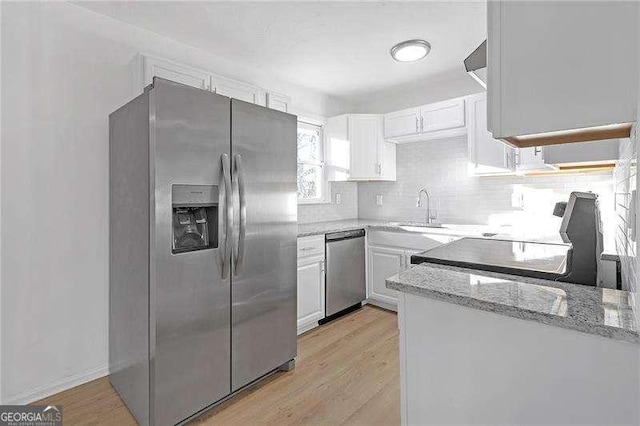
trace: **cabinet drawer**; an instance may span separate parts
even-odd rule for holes
[[[317,236],[313,236],[298,238],[297,249],[297,253],[298,259],[302,258],[316,255],[320,255],[324,256],[325,252],[325,239],[324,235],[319,235]]]

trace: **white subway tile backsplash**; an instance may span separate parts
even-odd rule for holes
[[[635,224],[636,218],[631,216],[632,193],[636,188],[638,178],[636,168],[637,158],[636,139],[626,139],[621,141],[620,150],[621,157],[614,171],[615,191],[614,201],[616,218],[616,250],[620,257],[623,288],[634,293],[636,301],[636,313],[640,312],[640,289],[637,285],[636,264],[636,243],[633,239],[632,228]]]
[[[331,194],[331,202],[319,204],[302,204],[298,205],[298,223],[306,223],[358,218],[358,191],[356,182],[330,182]],[[340,204],[335,204],[336,196],[339,192],[340,196]]]
[[[614,210],[612,173],[601,173],[527,177],[515,176],[477,177],[468,175],[466,136],[452,139],[397,145],[397,182],[362,182],[358,184],[358,214],[361,218],[391,220],[422,221],[426,217],[425,209],[416,208],[417,195],[422,186],[428,190],[435,202],[439,221],[453,223],[471,223],[515,226],[524,229],[522,237],[543,237],[549,235],[557,235],[561,219],[551,215],[555,202],[567,200],[571,191],[592,191],[599,194],[603,218],[612,230],[608,234],[613,246],[613,224]],[[382,194],[385,201],[382,207],[375,205],[375,194]]]

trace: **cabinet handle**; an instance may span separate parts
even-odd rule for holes
[[[415,118],[415,125],[416,133],[419,132],[419,120],[417,116]]]
[[[420,116],[420,127],[421,131],[424,131],[424,117],[422,116]]]
[[[325,261],[323,260],[319,263],[321,263],[321,273],[325,273]]]
[[[382,164],[380,163],[378,163],[378,175],[382,176],[380,175],[382,175]]]
[[[534,155],[536,156],[542,152],[541,148],[539,147],[534,147]]]
[[[302,251],[307,251],[312,250],[315,248],[312,246],[310,247],[305,247],[300,250]]]

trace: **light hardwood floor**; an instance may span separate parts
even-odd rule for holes
[[[400,405],[397,319],[394,313],[366,305],[360,310],[306,333],[298,338],[298,357],[294,371],[278,373],[227,401],[200,417],[194,422],[207,425],[228,424],[267,424],[290,425],[306,424],[347,425],[396,425],[400,423]],[[136,424],[133,418],[105,377],[52,396],[38,402],[38,404],[63,404],[64,425],[84,424],[125,425]]]

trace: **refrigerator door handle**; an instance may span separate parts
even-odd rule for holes
[[[224,213],[224,245],[221,251],[223,256],[222,261],[222,279],[228,279],[231,265],[231,258],[233,223],[233,207],[232,190],[230,168],[230,160],[228,154],[222,154],[221,156],[223,176],[225,189],[225,195],[223,199],[223,205],[221,206]]]
[[[238,240],[235,259],[234,275],[238,275],[242,270],[245,248],[246,220],[246,203],[244,179],[244,175],[241,155],[237,154],[234,157],[234,162],[238,185],[239,210],[239,221],[240,219]]]

